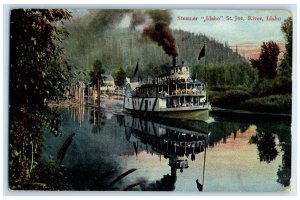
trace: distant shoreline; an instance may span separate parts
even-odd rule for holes
[[[287,113],[283,113],[265,112],[258,112],[254,111],[242,110],[229,109],[217,107],[212,107],[211,111],[209,111],[213,114],[225,114],[240,115],[251,116],[268,117],[278,117],[291,118],[291,114]]]

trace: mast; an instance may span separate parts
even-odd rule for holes
[[[207,90],[208,92],[207,79],[207,71],[206,67],[207,69],[206,64],[206,56],[204,56],[205,71],[205,81],[206,91],[205,89],[206,93],[206,102],[208,106],[208,93]],[[206,41],[204,41],[204,47],[206,51]]]
[[[204,63],[205,67],[204,65],[205,71],[205,85],[206,89],[205,87],[206,99],[206,104],[208,104],[208,98],[207,87],[208,89],[207,84],[207,75],[206,58],[205,53],[206,41],[204,41],[204,45],[199,54],[198,59],[199,60],[201,60],[202,57],[204,57]]]

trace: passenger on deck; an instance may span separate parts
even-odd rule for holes
[[[197,93],[197,89],[195,88],[193,88],[192,91],[195,95]]]

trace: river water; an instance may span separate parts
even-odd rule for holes
[[[60,169],[65,175],[71,190],[89,191],[93,190],[168,191],[193,192],[277,192],[289,190],[291,171],[291,124],[289,120],[283,119],[263,120],[252,117],[248,119],[236,119],[211,115],[210,122],[195,122],[179,120],[145,119],[129,115],[122,112],[122,101],[111,101],[106,104],[105,108],[97,109],[90,107],[68,108],[57,108],[61,114],[61,128],[62,135],[58,137],[49,134],[45,136],[46,141],[45,156],[46,160],[56,159],[58,152],[64,152],[60,165]],[[76,133],[68,145],[62,144],[72,133]],[[64,145],[65,151],[61,150]]]

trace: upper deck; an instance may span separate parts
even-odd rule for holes
[[[135,87],[131,87],[128,92],[131,93],[126,96],[137,97],[166,97],[164,98],[175,96],[206,96],[205,90],[206,90],[205,84],[201,82],[196,80],[192,80],[190,77],[190,71],[189,67],[183,63],[180,65],[174,65],[169,68],[169,72],[156,77],[152,81],[152,83],[141,84],[141,85]]]
[[[199,82],[195,83],[189,82],[181,82],[171,81],[167,84],[158,84],[160,85],[154,84],[146,84],[142,85],[139,87],[135,88],[132,92],[132,96],[135,97],[155,97],[180,96],[204,96],[205,94],[205,87],[203,83]]]
[[[189,67],[185,65],[182,62],[182,65],[179,65],[170,67],[169,73],[163,74],[154,78],[153,80],[153,84],[157,84],[159,85],[166,84],[170,84],[175,81],[178,83],[187,82],[189,81]]]

